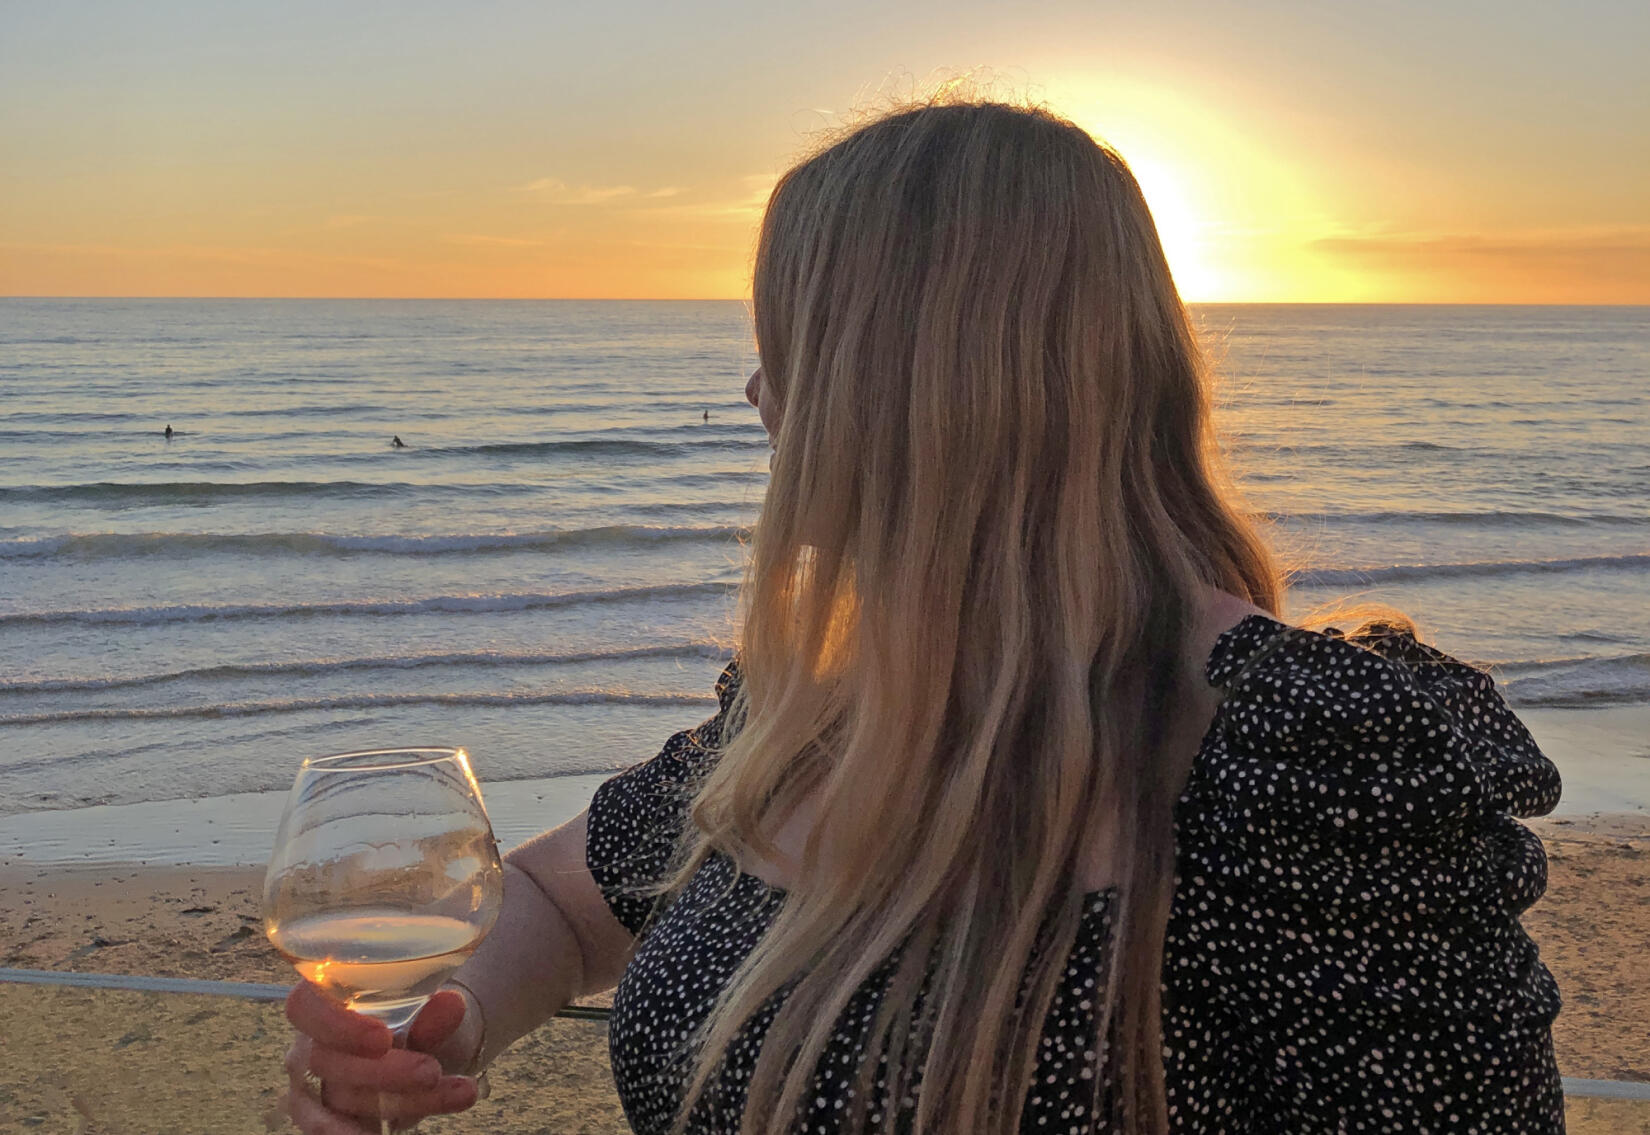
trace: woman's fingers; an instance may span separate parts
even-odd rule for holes
[[[296,1083],[302,1081],[305,1072],[308,1068],[310,1056],[313,1046],[311,1039],[303,1034],[298,1034],[284,1055],[284,1066],[289,1076]]]
[[[367,1126],[342,1115],[336,1114],[329,1110],[313,1097],[300,1080],[294,1083],[287,1094],[286,1102],[288,1114],[296,1126],[307,1135],[378,1135],[378,1125]]]
[[[408,1030],[408,1048],[424,1052],[434,1050],[456,1030],[466,1014],[467,1004],[464,996],[455,990],[447,989],[436,992],[421,1009]]]
[[[363,1120],[391,1119],[416,1121],[430,1115],[457,1112],[469,1108],[476,1102],[477,1092],[474,1080],[461,1076],[445,1076],[431,1089],[401,1093],[381,1093],[348,1085],[326,1084],[326,1109]]]
[[[437,1048],[458,1026],[467,1010],[464,996],[450,990],[433,996],[410,1029],[410,1049],[395,1049],[388,1029],[382,1023],[339,1006],[309,982],[297,985],[286,999],[286,1014],[298,1033],[284,1060],[291,1082],[287,1110],[300,1129],[313,1135],[376,1135],[379,1117],[412,1122],[429,1115],[461,1111],[476,1103],[476,1081],[464,1076],[443,1076],[439,1061],[420,1049]],[[324,1101],[315,1098],[310,1074],[325,1082]]]
[[[307,1073],[312,1073],[336,1088],[347,1085],[377,1092],[414,1092],[432,1090],[441,1082],[442,1070],[437,1060],[425,1054],[403,1050],[393,1050],[381,1057],[371,1058],[358,1056],[315,1044],[310,1037],[299,1033],[285,1054],[284,1067],[295,1083],[303,1083]]]
[[[333,1086],[347,1085],[383,1092],[414,1092],[431,1090],[439,1084],[442,1074],[441,1066],[435,1058],[416,1052],[396,1049],[378,1058],[363,1057],[322,1046],[314,1046],[309,1053],[308,1069]]]
[[[476,1081],[468,1077],[437,1075],[408,1090],[389,1090],[333,1078],[320,1072],[320,1065],[332,1057],[323,1055],[327,1050],[310,1045],[301,1037],[288,1050],[285,1063],[290,1082],[287,1104],[290,1117],[307,1135],[377,1135],[379,1118],[416,1121],[427,1116],[466,1110],[477,1101]],[[324,1100],[317,1098],[304,1072],[315,1071],[324,1082]],[[409,1053],[415,1059],[435,1064],[431,1058]],[[363,1059],[337,1053],[347,1060]]]
[[[328,998],[313,984],[300,981],[286,999],[286,1017],[298,1031],[320,1041],[327,1047],[365,1057],[381,1056],[393,1047],[389,1029],[381,1022],[349,1010]]]

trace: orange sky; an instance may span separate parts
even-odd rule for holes
[[[1639,53],[1650,38],[1650,6],[1590,0],[1539,13],[1475,4],[1267,2],[1162,6],[1094,2],[1043,5],[1034,21],[999,3],[836,4],[827,18],[739,0],[690,6],[615,1],[595,12],[539,3],[294,3],[260,7],[158,0],[154,5],[0,7],[0,295],[744,297],[760,205],[777,172],[846,114],[957,73],[989,68],[991,91],[1040,99],[1111,142],[1135,165],[1188,300],[1650,303],[1650,82]]]

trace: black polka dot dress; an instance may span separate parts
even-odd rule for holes
[[[1517,916],[1544,892],[1547,865],[1540,842],[1512,817],[1544,814],[1558,802],[1559,776],[1483,674],[1397,632],[1349,639],[1252,616],[1220,637],[1206,666],[1210,682],[1226,691],[1176,808],[1177,879],[1163,962],[1165,1066],[1171,1128],[1178,1133],[1447,1132],[1474,1135],[1563,1132],[1563,1101],[1550,1038],[1559,992]],[[678,896],[660,904],[651,891],[674,862],[687,796],[718,745],[737,674],[732,666],[717,685],[723,711],[700,727],[673,737],[658,756],[604,783],[590,804],[587,861],[614,913],[640,940],[615,996],[610,1038],[613,1072],[631,1126],[642,1135],[669,1132],[686,1088],[684,1045],[784,901],[784,894],[713,856]],[[1078,935],[1047,1018],[1022,1120],[1024,1132],[1091,1133],[1110,1129],[1093,1102],[1105,1098],[1106,1056],[1093,1037],[1111,926],[1108,891],[1089,895]],[[844,1131],[862,1031],[876,1010],[881,982],[875,974],[848,1005],[794,1130],[820,1134]],[[749,1021],[689,1120],[692,1133],[733,1132],[772,1008]],[[881,1101],[901,1118],[915,1107],[911,1098]],[[884,1113],[873,1108],[865,1121],[878,1129]]]

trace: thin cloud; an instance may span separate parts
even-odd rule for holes
[[[767,204],[776,180],[772,174],[754,174],[737,179],[744,190],[732,197],[700,202],[690,202],[661,206],[642,206],[630,210],[631,214],[658,217],[709,220],[750,221],[760,217]],[[648,196],[667,196],[660,192]]]
[[[1476,233],[1446,232],[1369,232],[1329,236],[1312,242],[1312,249],[1335,256],[1357,270],[1428,282],[1432,291],[1462,298],[1493,297],[1498,301],[1529,295],[1534,302],[1639,303],[1650,301],[1650,225]]]
[[[1620,258],[1635,262],[1650,255],[1650,226],[1561,230],[1535,230],[1507,233],[1434,233],[1394,232],[1326,237],[1313,242],[1314,248],[1341,255],[1401,260],[1442,256],[1523,260],[1549,258],[1586,257]]]
[[[136,246],[97,244],[0,243],[0,252],[8,252],[139,260],[169,260],[257,267],[301,268],[363,267],[386,270],[404,270],[415,266],[402,259],[311,252],[306,250],[285,248],[194,245]]]
[[[539,239],[495,236],[483,234],[449,234],[442,237],[444,243],[468,246],[520,248],[544,246],[546,242]]]
[[[561,180],[552,178],[541,178],[515,188],[519,192],[531,194],[551,204],[583,205],[598,205],[638,195],[638,189],[628,185],[606,186],[570,186]]]
[[[742,243],[727,243],[719,244],[684,242],[654,241],[635,239],[625,242],[630,247],[674,251],[685,251],[727,253],[738,253],[747,251]]]

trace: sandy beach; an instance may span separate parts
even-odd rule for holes
[[[0,1131],[87,1135],[207,1135],[282,1129],[280,1057],[290,1037],[280,1006],[220,997],[0,984]],[[287,983],[295,976],[263,937],[258,908],[263,872],[246,868],[34,866],[0,862],[0,967]],[[492,1070],[493,1095],[463,1118],[423,1123],[424,1132],[518,1133],[543,1131],[569,1135],[628,1132],[609,1077],[604,1024],[559,1019],[518,1043]]]
[[[216,997],[147,994],[0,984],[0,1131],[98,1133],[255,1131],[278,1125],[279,1058],[287,1037],[279,1007]],[[0,965],[7,967],[286,983],[292,972],[262,938],[257,906],[262,874],[255,869],[124,866],[73,867],[34,865],[15,860],[0,864]],[[1650,822],[1637,815],[1536,820],[1551,860],[1549,890],[1525,920],[1564,991],[1566,1006],[1554,1029],[1560,1066],[1567,1077],[1650,1081],[1650,975],[1643,966],[1644,943],[1650,940]],[[557,1021],[517,1045],[494,1069],[495,1094],[464,1120],[425,1125],[430,1132],[618,1132],[626,1130],[608,1077],[604,1028],[589,1022]],[[1650,1132],[1650,1106],[1578,1099],[1571,1106],[1572,1131]]]

